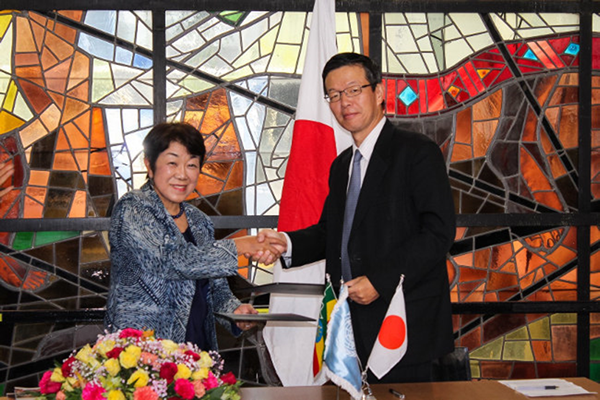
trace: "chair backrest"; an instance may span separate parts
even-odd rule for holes
[[[467,381],[471,380],[471,373],[468,348],[464,347],[456,347],[454,351],[438,359],[433,361],[433,376],[435,381]]]

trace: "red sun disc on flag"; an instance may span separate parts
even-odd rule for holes
[[[379,341],[384,348],[392,350],[400,348],[405,341],[406,337],[406,326],[403,319],[396,315],[389,315],[384,320],[381,327],[378,338]]]

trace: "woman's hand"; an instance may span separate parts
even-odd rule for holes
[[[258,314],[258,311],[250,304],[242,304],[232,313],[235,314]],[[241,329],[241,330],[246,331],[252,328],[256,325],[256,323],[247,321],[241,321],[235,324]]]
[[[267,241],[259,242],[256,236],[245,236],[243,237],[235,238],[233,239],[236,245],[238,255],[243,255],[254,261],[258,261],[266,265],[273,264],[281,255],[280,248],[285,247],[286,243],[283,241],[274,239]]]

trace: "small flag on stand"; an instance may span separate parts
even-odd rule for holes
[[[400,361],[407,351],[407,336],[406,313],[403,286],[404,275],[402,275],[383,322],[379,333],[368,360],[367,368],[371,370],[376,377],[380,379],[385,375]]]
[[[318,322],[317,333],[315,341],[315,347],[313,367],[313,373],[315,377],[322,371],[322,367],[325,344],[325,340],[327,336],[327,327],[334,307],[337,302],[334,291],[329,278],[329,274],[326,275],[327,280],[325,288]]]
[[[356,400],[362,398],[362,377],[359,359],[356,350],[349,306],[347,300],[348,294],[346,285],[342,285],[340,296],[332,312],[330,321],[327,328],[327,336],[325,344],[325,350],[324,359],[326,376],[335,384],[348,392],[352,398]]]

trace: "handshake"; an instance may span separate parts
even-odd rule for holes
[[[284,234],[271,229],[260,230],[257,236],[245,236],[233,239],[236,245],[238,255],[242,255],[254,261],[267,265],[273,264],[287,250],[287,240]]]

